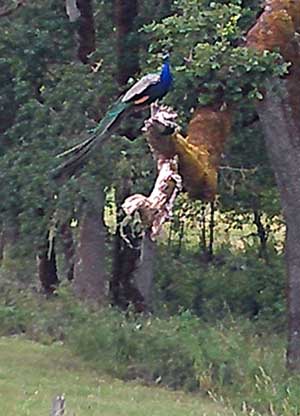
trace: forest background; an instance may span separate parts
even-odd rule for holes
[[[23,333],[42,342],[66,341],[78,352],[107,372],[123,378],[140,378],[150,382],[199,392],[247,414],[296,415],[299,410],[298,372],[300,367],[298,273],[297,249],[299,242],[297,183],[286,196],[283,177],[292,182],[297,175],[299,122],[295,108],[300,99],[299,82],[299,1],[273,1],[265,8],[261,1],[151,0],[76,1],[38,0],[33,3],[0,1],[0,135],[0,176],[1,188],[0,221],[1,237],[0,244],[1,334]],[[79,175],[59,185],[50,179],[49,173],[58,163],[56,155],[85,137],[105,113],[110,104],[136,79],[145,73],[159,71],[162,49],[171,51],[171,64],[175,80],[173,88],[164,101],[179,113],[178,121],[184,134],[195,111],[203,109],[227,114],[230,130],[220,159],[218,193],[214,202],[193,200],[184,192],[178,197],[172,219],[156,242],[146,241],[138,267],[133,267],[135,254],[124,242],[120,225],[122,217],[121,204],[128,195],[135,193],[149,194],[155,179],[155,164],[141,130],[147,112],[126,120],[118,131],[94,156]],[[270,12],[263,22],[281,22],[278,39],[263,49],[249,37],[250,30]],[[290,113],[283,111],[284,97],[280,91],[288,85]],[[275,127],[275,143],[267,136],[271,124]],[[285,244],[286,224],[289,229],[292,243]],[[272,116],[268,115],[268,96],[271,102]],[[284,159],[287,153],[294,155],[295,161]],[[288,51],[282,47],[282,42],[290,46]],[[285,143],[288,134],[295,139]],[[287,361],[283,358],[288,345]]]

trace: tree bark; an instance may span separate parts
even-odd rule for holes
[[[117,80],[120,86],[125,85],[130,77],[135,75],[139,70],[139,49],[138,34],[136,30],[135,20],[138,15],[138,0],[116,0],[115,5],[116,34],[117,38]]]
[[[78,47],[77,54],[78,58],[83,64],[87,64],[89,61],[89,54],[95,51],[96,45],[95,32],[93,12],[92,0],[76,0],[76,4],[78,9],[80,13],[79,21],[78,34]]]
[[[105,304],[106,294],[107,278],[105,268],[105,243],[106,231],[102,216],[103,210],[103,194],[98,193],[95,197],[96,204],[90,200],[83,206],[83,214],[80,220],[78,241],[76,249],[73,285],[76,295],[81,299],[93,304],[101,305]]]
[[[125,217],[125,214],[121,207],[122,202],[130,195],[132,183],[130,178],[125,177],[122,184],[117,191],[117,201],[116,201],[118,210],[117,215],[117,229],[114,238],[113,265],[112,276],[110,284],[110,291],[113,304],[125,310],[132,304],[136,312],[144,312],[146,308],[143,295],[139,290],[136,282],[138,265],[141,254],[141,237],[132,235],[128,226],[123,229],[122,223]],[[123,239],[122,232],[126,233],[130,240],[130,244]]]
[[[264,132],[268,151],[280,194],[283,212],[287,228],[285,253],[288,276],[287,292],[288,298],[288,315],[289,327],[288,342],[287,365],[289,369],[300,371],[300,255],[300,143],[300,119],[295,119],[292,114],[287,86],[288,80],[281,80],[277,79],[270,82],[264,99],[257,107]]]
[[[72,232],[70,228],[70,226],[68,222],[64,222],[60,227],[60,236],[65,259],[66,269],[66,274],[67,278],[69,281],[73,280],[74,276],[74,268],[75,254],[75,250]]]
[[[131,178],[124,178],[123,183],[117,191],[117,206],[118,210],[117,219],[118,224],[116,233],[114,238],[113,270],[110,285],[110,291],[113,303],[123,309],[126,309],[131,303],[137,312],[144,312],[144,299],[137,287],[135,282],[134,275],[136,271],[137,263],[140,257],[139,240],[133,237],[132,246],[128,245],[121,236],[121,228],[120,224],[124,218],[124,214],[121,209],[121,205],[124,199],[130,194],[131,188]],[[138,0],[115,0],[115,5],[116,45],[117,69],[116,80],[120,86],[124,86],[130,77],[135,75],[139,70],[139,36],[136,29],[136,18],[138,15]],[[130,120],[126,125],[122,134],[128,137],[133,137]]]
[[[139,292],[142,296],[144,300],[144,311],[148,312],[152,311],[152,302],[154,275],[154,265],[156,253],[156,244],[151,240],[149,232],[146,232],[143,241],[142,251],[140,261],[136,270],[134,274],[136,286]]]
[[[121,225],[119,223],[117,232],[114,241],[114,258],[112,278],[110,284],[110,290],[113,304],[126,311],[129,305],[132,305],[135,311],[139,313],[146,311],[145,301],[136,284],[136,273],[141,254],[140,245],[142,241],[138,238],[131,238],[131,246],[122,238],[120,229]],[[130,235],[130,230],[125,230],[126,234]]]
[[[161,0],[159,1],[158,12],[158,18],[161,19],[166,17],[170,15],[171,11],[172,1],[170,0]]]

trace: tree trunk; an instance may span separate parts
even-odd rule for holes
[[[138,14],[138,0],[116,0],[115,5],[116,34],[117,36],[117,80],[120,85],[125,85],[130,77],[135,75],[139,70],[139,36],[135,27],[135,21]]]
[[[283,213],[287,228],[285,253],[287,266],[288,280],[287,288],[288,302],[288,316],[289,326],[287,360],[287,368],[300,372],[300,238],[300,50],[297,35],[300,29],[300,13],[299,0],[293,0],[284,2],[280,0],[269,0],[266,4],[265,8],[256,23],[247,34],[247,46],[262,52],[266,50],[279,50],[286,61],[291,63],[288,76],[283,79],[274,79],[269,82],[264,93],[264,98],[257,106],[258,113],[264,130],[266,145],[274,171],[281,199]]]
[[[56,254],[55,249],[55,242],[54,237],[50,242],[49,238],[49,234],[48,232],[46,239],[45,245],[39,249],[37,256],[37,268],[38,276],[41,286],[42,291],[47,295],[52,295],[59,284],[59,280],[57,274]]]
[[[172,2],[171,0],[161,0],[159,1],[158,12],[158,19],[156,20],[159,20],[168,16],[171,14],[171,10]]]
[[[115,13],[116,35],[117,73],[116,77],[119,85],[124,86],[130,77],[135,75],[139,70],[139,52],[138,35],[135,25],[135,20],[138,14],[138,0],[115,0]],[[130,302],[137,303],[137,309],[142,299],[131,281],[136,261],[140,254],[134,248],[133,250],[125,243],[120,234],[120,228],[118,225],[114,240],[113,271],[110,286],[111,293],[114,304],[126,309]],[[117,221],[119,225],[123,216],[121,212],[121,205],[124,199],[129,195],[131,187],[131,180],[125,178],[121,187],[117,191]],[[130,121],[126,123],[126,128],[121,132],[123,136],[132,137]]]
[[[102,216],[103,210],[103,195],[97,195],[95,199],[97,203],[93,204],[91,200],[83,206],[83,214],[80,220],[78,241],[76,249],[73,286],[76,294],[80,299],[85,300],[93,304],[102,305],[105,303],[106,295],[106,281],[107,283],[105,268],[105,240],[106,234],[105,227]]]
[[[70,228],[70,226],[68,222],[66,222],[61,225],[60,230],[60,236],[62,244],[63,251],[65,259],[66,270],[66,274],[67,278],[69,281],[73,280],[74,274],[75,249],[74,244],[72,232]]]
[[[122,220],[126,217],[121,207],[122,202],[131,193],[131,180],[125,177],[123,183],[117,191],[117,200],[116,202],[118,207],[117,222],[118,224],[116,234],[114,238],[113,269],[110,285],[110,290],[113,304],[123,309],[127,309],[130,304],[132,304],[136,312],[142,312],[145,310],[144,299],[136,284],[136,271],[138,262],[140,258],[141,252],[139,245],[141,243],[138,239],[131,241],[131,246],[121,237],[121,226]],[[129,230],[127,234],[131,234]]]
[[[300,227],[300,118],[294,116],[290,103],[288,87],[288,80],[281,80],[277,79],[270,82],[264,100],[257,106],[260,119],[264,130],[266,143],[269,155],[274,171],[281,198],[282,207],[287,229],[285,253],[287,266],[288,278],[287,290],[288,300],[288,315],[289,327],[287,361],[288,369],[300,371],[300,255],[300,237],[299,233]]]
[[[138,16],[138,0],[115,0],[114,5],[114,12],[116,31],[116,80],[123,90],[129,78],[134,77],[140,72],[139,60],[139,45],[140,35],[137,28],[136,19]],[[130,118],[128,118],[122,122],[122,126],[119,130],[119,134],[126,137],[130,140],[134,140],[140,132],[136,127],[141,124],[139,112],[133,112]]]
[[[110,285],[110,288],[113,304],[125,310],[131,304],[136,312],[145,312],[145,307],[144,298],[137,287],[136,280],[136,272],[141,253],[139,246],[134,247],[129,246],[121,236],[119,228],[116,234],[114,244],[114,260],[112,277]]]
[[[141,257],[140,261],[135,273],[135,282],[138,290],[142,296],[144,300],[144,310],[148,312],[152,310],[152,296],[153,292],[154,270],[154,263],[156,255],[156,244],[151,240],[149,231],[148,233],[147,231],[144,237],[143,242]]]
[[[95,51],[96,46],[95,43],[95,33],[92,0],[76,0],[76,4],[78,9],[80,13],[78,31],[78,44],[77,57],[83,64],[87,64],[89,61],[89,54]]]

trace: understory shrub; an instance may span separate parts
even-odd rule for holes
[[[135,316],[132,312],[121,313],[111,307],[99,311],[91,310],[77,301],[68,290],[63,288],[55,298],[47,300],[36,293],[22,293],[2,300],[0,309],[1,335],[22,334],[38,341],[46,343],[62,341],[97,369],[123,379],[139,379],[144,382],[160,384],[176,389],[181,388],[207,395],[232,407],[238,412],[242,408],[245,415],[277,415],[290,416],[299,414],[300,377],[287,375],[284,367],[285,359],[284,343],[281,336],[268,333],[256,333],[257,323],[245,318],[236,319],[228,315],[218,322],[207,322],[188,311],[166,318],[150,316]]]
[[[161,247],[156,267],[157,281],[157,292],[159,299],[169,314],[177,314],[182,309],[192,309],[194,313],[203,319],[210,321],[223,318],[229,312],[237,316],[243,316],[253,319],[261,317],[282,330],[285,326],[285,280],[284,263],[281,255],[270,248],[269,252],[268,261],[258,258],[256,247],[250,247],[245,251],[239,251],[219,250],[211,262],[203,262],[198,254],[190,252],[179,258],[173,258],[174,253],[165,247]]]
[[[236,320],[228,316],[219,323],[211,324],[205,322],[188,311],[166,319],[154,317],[136,318],[132,315],[125,315],[112,309],[88,315],[85,324],[72,325],[67,338],[75,351],[102,370],[124,379],[138,378],[146,382],[159,383],[172,388],[183,388],[190,391],[198,391],[237,409],[244,409],[244,414],[255,415],[297,415],[300,409],[299,404],[300,391],[299,378],[289,376],[285,369],[285,351],[282,339],[278,336],[271,334],[256,334],[253,321],[245,319]]]

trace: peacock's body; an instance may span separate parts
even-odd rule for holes
[[[69,156],[69,158],[55,169],[52,175],[54,179],[59,179],[62,177],[68,177],[74,174],[81,167],[91,154],[94,149],[114,130],[122,116],[128,113],[134,109],[142,108],[162,98],[169,90],[173,80],[170,68],[168,55],[164,55],[162,68],[160,74],[149,74],[144,76],[136,83],[110,107],[106,114],[95,129],[92,135],[84,141],[59,155],[59,157]]]

